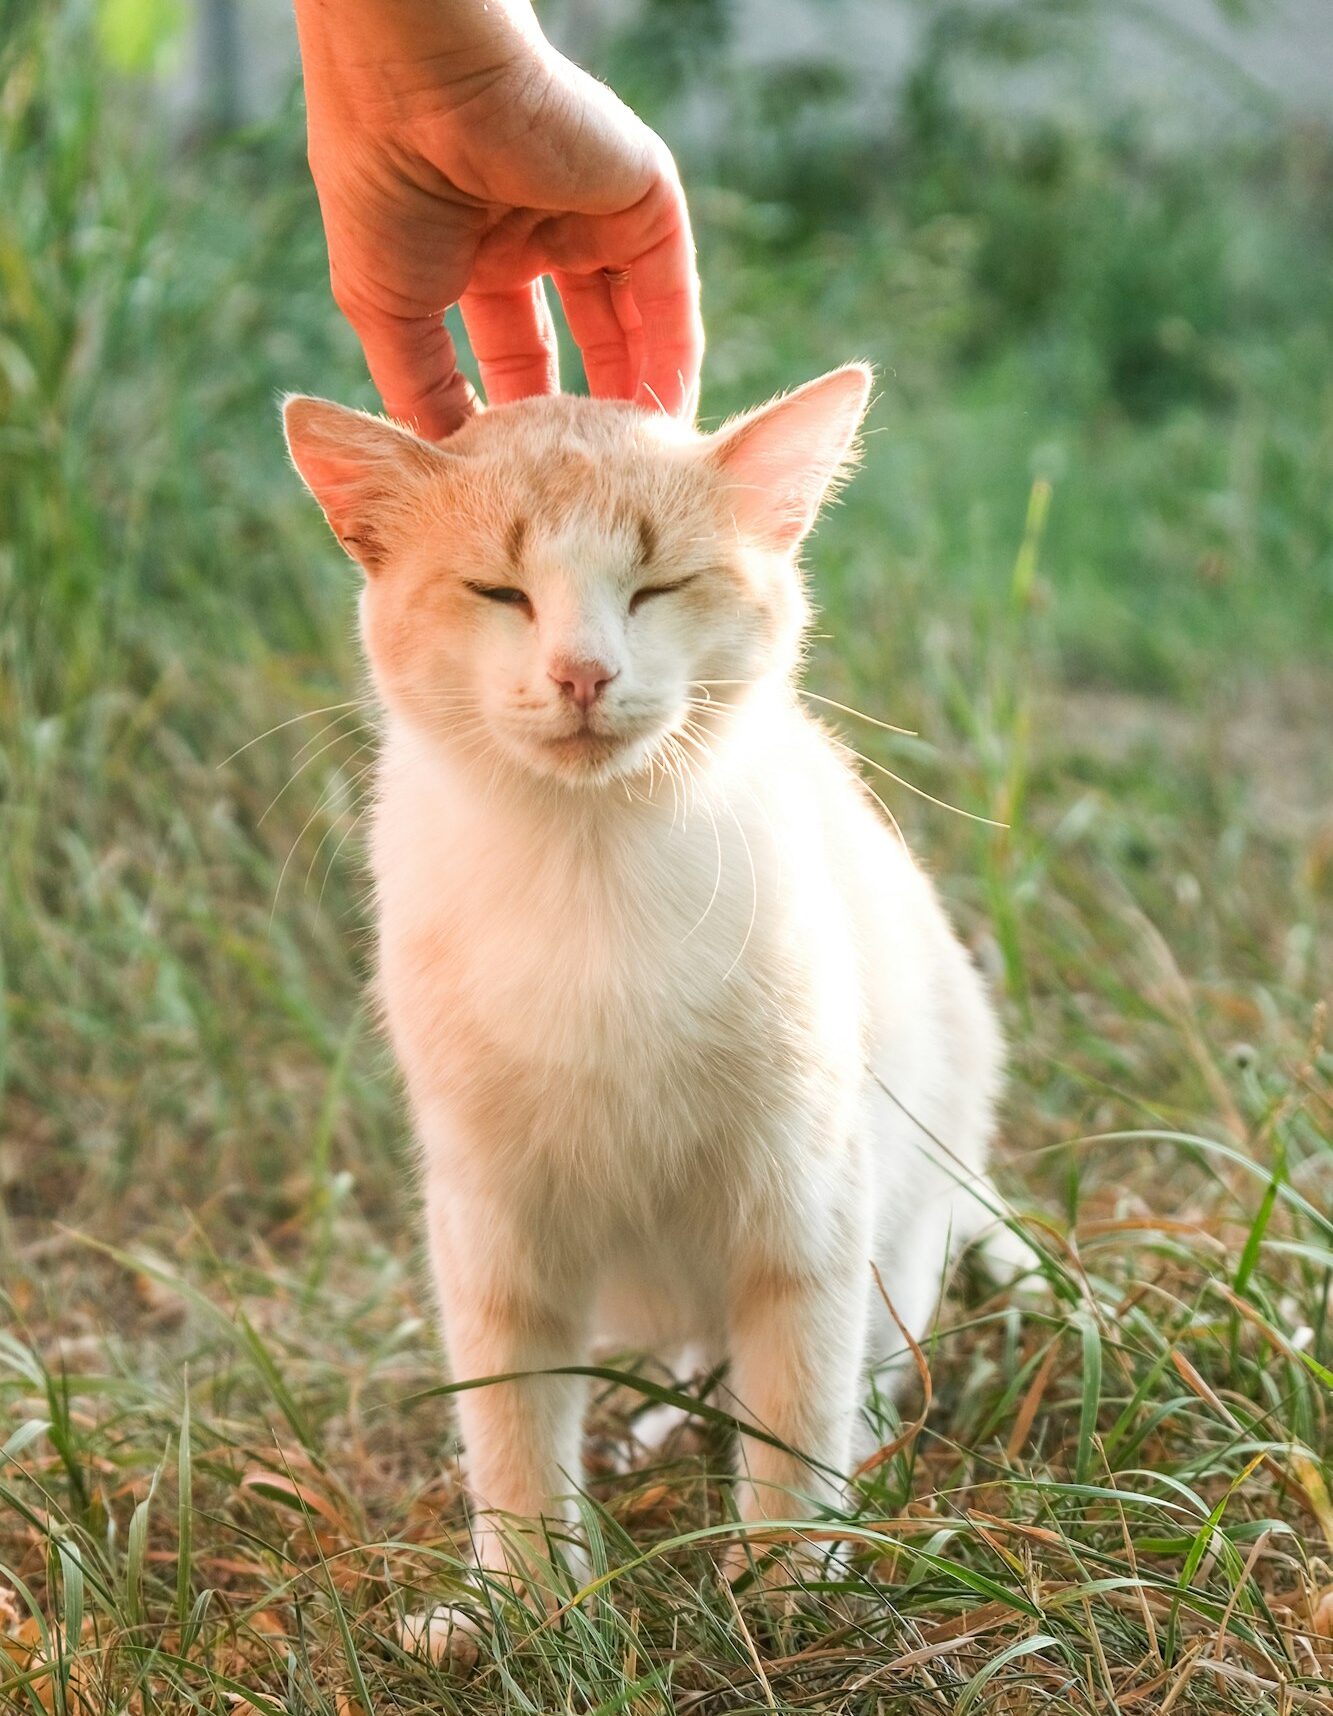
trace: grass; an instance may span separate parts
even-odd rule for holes
[[[35,1713],[510,1711],[1279,1712],[1327,1708],[1333,1668],[1331,1098],[1325,1012],[1333,864],[1327,724],[1332,451],[1328,139],[1273,131],[1221,152],[1158,156],[1131,135],[1000,123],[953,109],[937,66],[873,161],[848,145],[818,169],[768,143],[693,168],[712,337],[707,408],[718,413],[861,352],[884,376],[862,475],[819,532],[811,562],[823,614],[809,683],[821,695],[919,731],[911,741],[838,717],[872,763],[1008,828],[990,831],[871,777],[934,870],[1004,1002],[1014,1064],[1002,1135],[1005,1186],[1047,1258],[1041,1291],[1013,1299],[963,1274],[928,1349],[932,1400],[880,1408],[893,1454],[856,1484],[837,1536],[856,1545],[847,1567],[783,1603],[718,1581],[715,1542],[727,1523],[724,1434],[629,1478],[596,1477],[586,1510],[598,1590],[555,1622],[499,1606],[492,1645],[467,1677],[403,1653],[395,1621],[455,1589],[466,1554],[448,1406],[415,1247],[402,1113],[390,1065],[362,1006],[367,924],[355,826],[367,735],[353,707],[352,584],[282,462],[273,399],[288,386],[371,403],[352,342],[327,305],[321,245],[294,120],[173,155],[135,126],[136,93],[105,73],[81,12],[10,4],[0,14],[0,1708]],[[623,1437],[640,1394],[599,1380],[592,1421],[600,1449]]]

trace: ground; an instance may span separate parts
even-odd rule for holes
[[[1333,591],[1330,144],[1309,131],[1160,159],[1130,134],[986,128],[922,83],[885,149],[812,164],[769,150],[763,183],[714,161],[691,168],[712,339],[704,407],[714,417],[858,354],[881,374],[862,471],[808,556],[821,614],[807,682],[926,861],[1002,1002],[1013,1063],[999,1146],[1004,1191],[1045,1262],[1035,1291],[998,1294],[964,1268],[924,1357],[931,1384],[884,1413],[885,1460],[859,1477],[837,1530],[852,1558],[787,1601],[715,1573],[727,1512],[725,1425],[631,1477],[596,1477],[587,1509],[597,1588],[554,1618],[502,1609],[470,1674],[403,1652],[396,1620],[455,1589],[465,1546],[447,1396],[414,1235],[414,1199],[399,1088],[364,999],[368,925],[356,822],[372,740],[350,634],[354,581],[282,460],[274,398],[289,387],[371,402],[352,342],[333,314],[295,120],[165,156],[115,100],[87,36],[31,11],[0,58],[0,996],[0,1708],[73,1712],[744,1711],[1289,1711],[1327,1708],[1333,1667],[1333,1502],[1331,1498],[1333,1111],[1326,1016],[1333,879]],[[592,1430],[604,1455],[653,1391],[598,1380]],[[893,738],[850,710],[917,730]]]

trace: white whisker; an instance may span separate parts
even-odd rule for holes
[[[804,688],[797,688],[797,695],[818,702],[864,721],[884,731],[903,736],[912,737],[918,736],[916,730],[894,725],[864,712]]]
[[[237,757],[269,737],[295,724],[333,711],[361,707],[365,707],[362,700],[354,699],[346,702],[327,706],[290,717],[244,743],[215,766],[219,770],[225,767]]]
[[[938,798],[842,741],[838,741],[842,748],[868,766],[892,780],[906,790],[937,807],[976,823],[998,829],[1006,829],[1009,824],[964,809]]]
[[[285,783],[274,796],[258,819],[256,826],[260,828],[277,805],[295,783],[313,763],[350,735],[338,734],[305,759],[288,777]]]

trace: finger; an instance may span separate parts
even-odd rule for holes
[[[541,279],[507,290],[465,292],[460,303],[489,404],[496,405],[527,397],[559,392],[558,350],[554,326],[545,297]]]
[[[699,302],[700,290],[687,211],[679,184],[670,187],[676,205],[675,218],[665,236],[631,264],[631,287],[642,320],[644,345],[638,392],[642,404],[653,405],[673,415],[692,415],[696,404],[704,346],[704,335]]]
[[[419,316],[396,315],[366,303],[334,266],[330,271],[333,296],[361,342],[372,378],[388,414],[428,439],[441,439],[459,428],[476,410],[474,392],[458,370],[455,346],[439,313]]]
[[[557,270],[553,276],[571,333],[580,352],[589,390],[597,398],[632,399],[637,383],[640,364],[632,358],[625,328],[619,318],[612,294],[613,288],[601,269],[586,275]]]
[[[608,268],[599,271],[607,287],[613,318],[622,335],[628,355],[628,385],[624,397],[631,399],[637,397],[638,381],[643,365],[643,323],[633,292],[630,269]]]
[[[634,295],[631,270],[625,270],[620,277],[609,279],[612,304],[619,324],[624,331],[629,354],[630,379],[631,383],[629,397],[634,398],[638,396],[638,380],[642,373],[644,358],[644,338],[643,321]]]
[[[473,390],[458,370],[454,344],[440,316],[408,319],[378,316],[356,316],[347,313],[363,347],[371,377],[389,415],[428,439],[440,440],[458,429],[477,409]]]

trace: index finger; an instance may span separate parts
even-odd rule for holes
[[[421,318],[363,317],[353,320],[372,377],[388,415],[430,440],[441,440],[458,429],[476,410],[475,394],[457,366],[456,350],[441,315]]]
[[[635,399],[642,405],[655,406],[668,414],[692,416],[696,407],[705,338],[700,309],[700,289],[691,230],[683,192],[677,183],[672,187],[675,217],[663,238],[630,264],[630,284],[642,321],[643,360]]]
[[[476,409],[475,395],[458,368],[455,348],[444,321],[443,312],[416,314],[382,291],[369,292],[357,274],[343,267],[336,247],[331,244],[330,279],[334,300],[358,336],[372,379],[389,415],[429,439],[441,439],[456,430]]]

